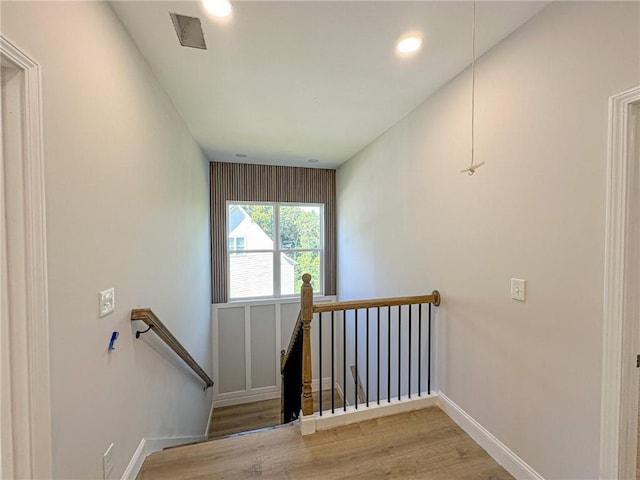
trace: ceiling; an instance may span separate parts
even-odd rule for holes
[[[211,161],[220,161],[336,168],[409,113],[440,87],[467,67],[471,60],[471,3],[464,1],[235,1],[233,19],[225,23],[216,22],[202,9],[198,1],[117,1],[110,3],[185,121],[193,136]],[[476,8],[476,55],[480,56],[540,11],[548,2],[511,1],[507,2],[479,1]],[[200,17],[208,50],[180,47],[169,12]],[[399,58],[394,52],[394,44],[400,35],[415,31],[421,32],[425,39],[424,48],[413,57]],[[246,154],[247,158],[237,158],[236,153]]]

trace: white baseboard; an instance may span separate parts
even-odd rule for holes
[[[160,451],[166,448],[197,442],[203,441],[207,439],[207,435],[196,435],[192,436],[161,437],[157,438],[146,438],[147,451],[147,455]]]
[[[330,390],[331,388],[331,378],[329,377],[324,377],[322,380],[322,390]],[[319,389],[319,383],[320,383],[318,379],[314,379],[313,381],[312,379],[312,391],[316,393]]]
[[[343,403],[347,405],[348,407],[350,404],[350,402],[346,399],[343,391],[342,388],[339,383],[336,382],[335,387],[335,389],[339,397],[342,399]]]
[[[140,442],[132,457],[120,480],[135,480],[141,469],[146,457],[151,454],[162,450],[165,448],[202,441],[207,439],[207,435],[196,435],[192,436],[163,437],[157,438],[143,438]]]
[[[135,480],[137,476],[141,469],[143,463],[148,453],[147,452],[146,440],[143,438],[140,442],[131,459],[120,480]]]
[[[324,411],[322,417],[318,412],[313,415],[313,423],[309,417],[302,417],[302,423],[308,418],[309,427],[313,424],[316,431],[324,430],[341,426],[348,425],[353,423],[415,410],[438,405],[437,395],[425,395],[420,397],[414,396],[410,399],[406,396],[401,397],[401,400],[393,399],[389,402],[385,401],[379,404],[371,402],[369,408],[364,404],[359,404],[357,410],[355,406],[348,406],[345,410],[337,408],[334,414],[329,411]]]
[[[231,392],[219,394],[215,397],[214,404],[214,408],[243,404],[279,398],[281,394],[281,390],[279,386],[272,386],[270,387],[263,387],[251,390],[244,390],[236,392]],[[331,389],[331,377],[325,377],[322,381],[322,390]],[[317,378],[312,381],[312,391],[318,391],[319,383]]]
[[[204,435],[207,439],[208,438],[209,430],[211,423],[212,420],[215,403],[212,397],[212,400],[209,414],[206,425],[205,426]]]
[[[232,392],[219,394],[215,397],[214,404],[214,408],[250,403],[264,400],[268,400],[280,397],[281,394],[280,387],[270,387],[253,390],[245,390],[237,392]]]
[[[545,479],[505,445],[442,392],[438,392],[438,403],[441,409],[493,458],[518,480],[543,480]]]

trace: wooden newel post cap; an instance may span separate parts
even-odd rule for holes
[[[302,277],[303,285],[306,286],[310,284],[312,278],[310,274],[306,273],[307,274],[303,274]]]

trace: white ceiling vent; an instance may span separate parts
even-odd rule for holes
[[[201,25],[201,22],[199,18],[182,15],[174,13],[170,13],[171,18],[177,34],[179,41],[182,46],[203,49],[207,49]]]

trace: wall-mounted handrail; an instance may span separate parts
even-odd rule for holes
[[[149,328],[145,331],[153,330],[180,358],[206,383],[205,390],[213,386],[214,382],[200,366],[184,347],[173,335],[154,313],[149,308],[143,309],[133,309],[131,312],[131,321],[143,321]],[[137,333],[136,337],[140,337]]]

